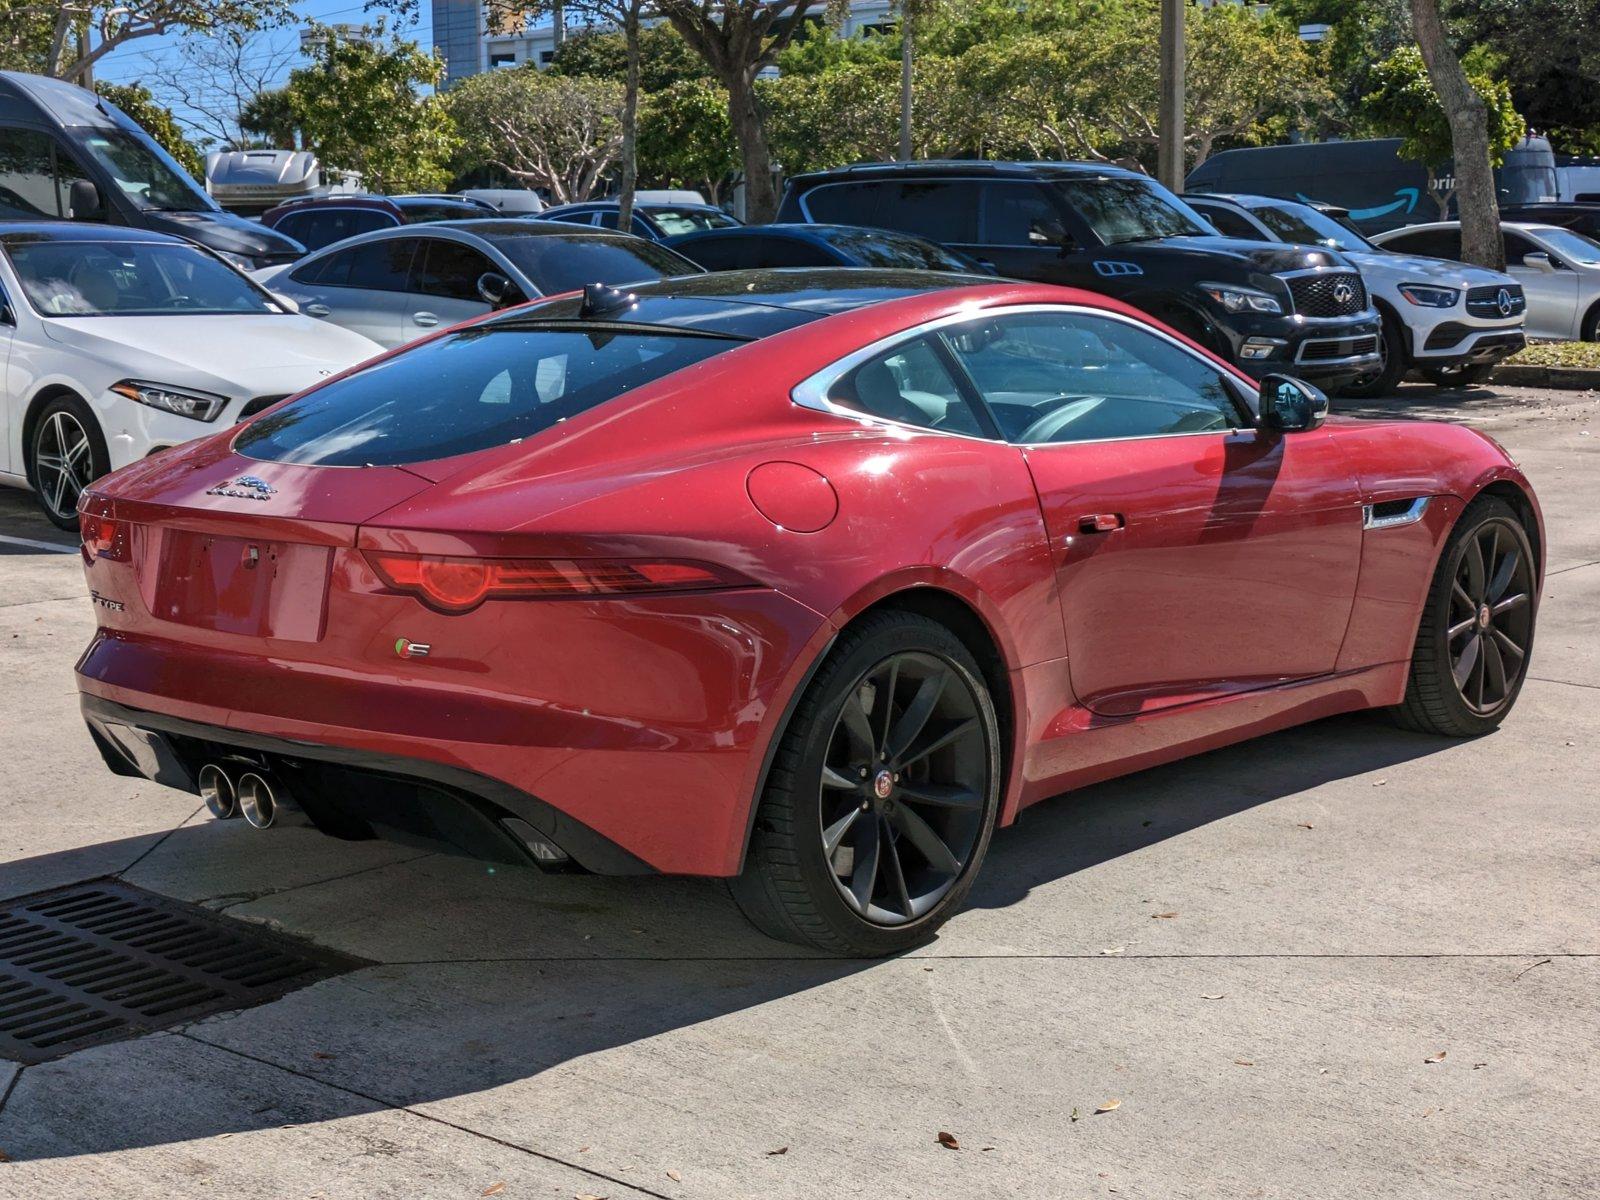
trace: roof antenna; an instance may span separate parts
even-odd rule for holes
[[[639,301],[636,295],[606,284],[596,282],[585,285],[583,301],[578,314],[580,318],[592,318],[604,316],[633,307]]]

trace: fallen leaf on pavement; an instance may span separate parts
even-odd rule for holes
[[[1152,919],[1171,919],[1175,918],[1179,915],[1177,911],[1165,912],[1152,914]]]
[[[587,1193],[575,1194],[574,1200],[606,1200],[608,1198]]]
[[[944,1147],[951,1150],[960,1150],[959,1141],[954,1135],[946,1131],[939,1131],[936,1136],[937,1142]]]
[[[774,1156],[785,1155],[788,1151],[789,1148],[786,1144],[785,1146],[772,1150],[766,1152],[767,1156]]]
[[[314,1051],[311,1057],[316,1060],[320,1060],[324,1061],[333,1059],[337,1056],[328,1052],[318,1051]]]
[[[1081,1119],[1080,1111],[1076,1106],[1071,1110],[1070,1119],[1072,1122],[1076,1122]]]
[[[1443,1061],[1447,1054],[1447,1050],[1440,1050],[1435,1054],[1423,1059],[1426,1064],[1435,1064]]]
[[[1097,1114],[1110,1112],[1116,1110],[1120,1105],[1120,1099],[1111,1099],[1101,1103],[1095,1110]]]
[[[588,1145],[584,1145],[578,1149],[578,1153],[583,1153],[588,1152],[592,1147]]]
[[[1123,953],[1124,947],[1115,947],[1113,948],[1103,948],[1099,951],[1101,955],[1115,955]]]
[[[506,1185],[503,1181],[499,1181],[490,1185],[481,1192],[482,1196],[487,1197],[499,1195],[505,1191]]]
[[[1242,1067],[1252,1067],[1255,1065],[1253,1061],[1240,1058],[1236,1058],[1234,1061],[1235,1065],[1238,1065]]]
[[[1298,822],[1298,827],[1309,830],[1314,829],[1314,825],[1309,822]]]
[[[681,1182],[681,1174],[677,1171],[673,1169],[668,1169],[665,1173],[668,1178],[675,1182]]]
[[[1219,1000],[1225,998],[1225,994],[1202,994],[1202,999],[1210,1001]]]

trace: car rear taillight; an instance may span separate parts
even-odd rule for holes
[[[365,558],[389,588],[414,595],[434,609],[448,613],[466,613],[489,599],[567,598],[685,592],[749,586],[751,582],[716,565],[679,560],[563,559],[504,559],[431,556],[367,550]]]
[[[125,523],[103,516],[87,513],[80,513],[80,526],[83,553],[87,561],[102,559],[121,562],[129,560],[129,526]]]

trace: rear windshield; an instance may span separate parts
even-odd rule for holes
[[[495,236],[489,240],[547,296],[574,290],[592,283],[615,285],[643,282],[679,275],[703,273],[700,267],[670,249],[644,239],[587,235],[533,234],[522,236]]]
[[[321,466],[400,465],[474,452],[527,438],[635,388],[742,344],[734,338],[595,330],[543,329],[493,325],[474,327],[420,346],[324,387],[254,422],[237,438],[234,449],[255,459]]]
[[[645,210],[661,230],[664,236],[674,236],[698,231],[718,228],[737,227],[740,222],[716,209],[653,207]]]

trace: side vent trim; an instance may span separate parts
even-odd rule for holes
[[[1379,530],[1395,528],[1413,524],[1421,520],[1432,500],[1428,495],[1413,498],[1387,501],[1363,506],[1363,528],[1369,530]]]

